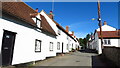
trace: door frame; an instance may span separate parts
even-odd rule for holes
[[[9,32],[9,33],[13,34],[14,38],[13,39],[13,43],[11,47],[12,52],[11,50],[11,56],[9,56],[10,60],[9,59],[8,65],[11,65],[12,63],[13,55],[15,42],[16,36],[17,33],[15,32],[10,31],[3,29],[2,44],[1,49],[1,55],[2,61],[1,59],[2,63],[2,66],[6,66],[7,65],[3,64],[3,61],[6,59],[3,59],[3,46],[4,48],[3,44],[4,46],[3,39],[4,41],[5,32]]]
[[[62,44],[62,52],[63,54],[64,45],[63,41]]]

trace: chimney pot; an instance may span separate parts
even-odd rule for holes
[[[73,37],[74,35],[74,31],[72,31]]]
[[[69,28],[70,27],[66,26],[66,32],[69,32]]]
[[[49,16],[52,20],[53,18],[53,12],[51,10]]]
[[[107,25],[107,23],[108,22],[104,21],[104,25]]]
[[[35,11],[38,12],[38,8],[37,7]]]

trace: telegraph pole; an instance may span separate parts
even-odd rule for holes
[[[100,36],[101,42],[101,46],[102,52],[104,47],[103,46],[103,42],[102,29],[102,24],[100,11],[100,0],[98,0],[98,4],[97,2],[98,6],[98,18],[100,31]]]

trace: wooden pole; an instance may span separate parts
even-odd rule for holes
[[[102,24],[100,11],[100,0],[98,0],[98,19],[99,23],[100,33],[101,45],[101,49],[105,48],[103,46],[103,42],[102,29]]]

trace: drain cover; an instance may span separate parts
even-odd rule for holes
[[[75,62],[79,62],[81,61],[77,61]]]

